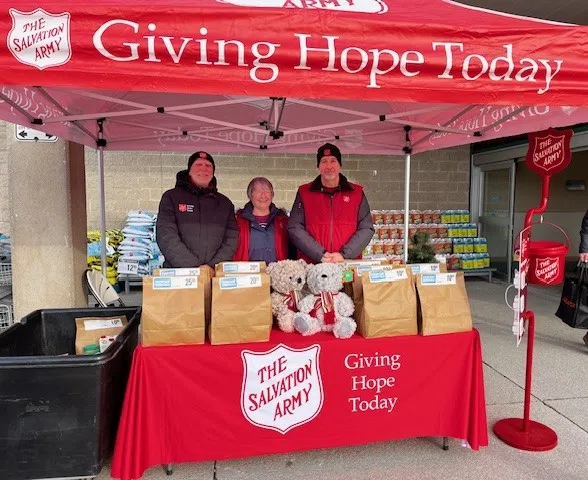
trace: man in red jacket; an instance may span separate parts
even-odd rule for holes
[[[317,154],[317,165],[320,175],[312,182],[300,186],[288,222],[288,234],[291,241],[298,250],[298,256],[311,263],[326,262],[340,262],[346,259],[359,258],[373,236],[374,231],[370,207],[361,185],[351,183],[340,172],[342,162],[340,150],[334,145],[327,143],[319,148]]]

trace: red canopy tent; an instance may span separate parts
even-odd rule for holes
[[[343,145],[346,153],[405,154],[407,187],[410,173],[410,153],[435,149],[588,121],[588,66],[588,28],[486,11],[447,0],[413,0],[409,6],[396,0],[186,0],[138,0],[57,2],[20,0],[17,5],[3,0],[0,10],[0,38],[5,44],[0,51],[0,118],[98,148],[101,168],[103,150],[138,150],[281,151],[299,153],[314,151],[319,143],[335,140]],[[404,205],[408,211],[408,187]]]

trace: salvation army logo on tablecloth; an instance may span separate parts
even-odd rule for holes
[[[220,3],[226,3],[239,6],[248,7],[282,8],[297,9],[322,9],[334,11],[369,13],[382,14],[388,12],[388,6],[384,0],[216,0]]]
[[[545,284],[550,284],[557,280],[559,276],[559,258],[547,257],[545,258],[537,258],[535,261],[535,277]]]
[[[70,13],[66,12],[58,14],[47,13],[44,9],[39,8],[30,12],[22,12],[11,8],[9,12],[12,18],[12,26],[7,39],[8,48],[16,59],[23,64],[36,67],[41,70],[50,67],[62,65],[68,62],[71,57],[70,28]]]
[[[266,352],[242,351],[242,357],[244,370],[241,400],[241,408],[246,420],[259,427],[274,430],[283,434],[296,427],[304,424],[315,418],[321,410],[324,397],[319,365],[320,346],[316,345],[303,349],[294,349],[281,344]]]

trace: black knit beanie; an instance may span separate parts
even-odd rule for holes
[[[322,158],[326,156],[331,156],[335,157],[340,165],[342,165],[341,153],[338,147],[330,143],[326,143],[319,148],[317,152],[317,167],[318,167]]]
[[[194,153],[189,157],[188,164],[188,171],[190,171],[190,169],[194,162],[199,159],[205,159],[211,163],[213,167],[213,175],[215,171],[215,165],[213,157],[208,153],[203,151],[199,151]]]

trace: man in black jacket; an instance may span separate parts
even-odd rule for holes
[[[198,267],[206,265],[212,268],[218,263],[232,260],[237,245],[238,235],[234,205],[228,198],[217,191],[214,160],[210,154],[200,151],[189,156],[188,169],[177,172],[175,188],[165,192],[160,202],[156,228],[157,243],[165,259],[164,267]]]

